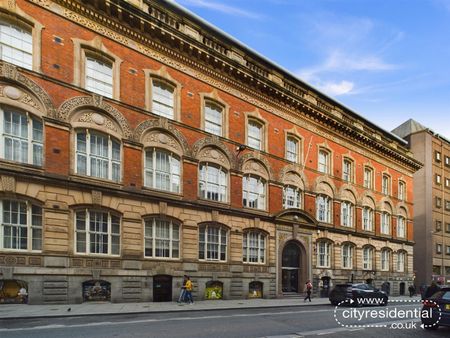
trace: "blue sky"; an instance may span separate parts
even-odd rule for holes
[[[408,119],[413,118],[438,133],[450,139],[450,0],[175,0],[180,4],[309,83],[385,129],[391,130]]]

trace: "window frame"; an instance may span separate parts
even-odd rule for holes
[[[228,203],[229,175],[227,168],[213,162],[200,162],[198,168],[198,192],[199,198],[210,201],[222,203]],[[212,183],[207,180],[208,174],[208,168],[213,168],[218,171],[219,183]],[[218,185],[218,194],[219,198],[217,200],[207,197],[208,193],[214,193],[207,190],[207,186],[211,184]],[[205,178],[207,179],[203,180],[201,179],[202,175],[202,167],[206,167]],[[220,183],[221,179],[220,173],[224,174],[224,179],[225,185]],[[219,192],[224,188],[223,199],[219,197],[223,195]],[[206,188],[202,190],[201,188],[202,182]],[[204,191],[206,195],[202,196],[202,191]]]
[[[150,112],[158,116],[172,120],[176,120],[177,115],[176,112],[176,99],[177,91],[176,88],[178,87],[165,79],[153,76],[150,79],[150,88],[151,92],[150,97]],[[160,88],[164,87],[172,89],[171,96],[172,94],[172,104],[171,106],[159,101],[155,100],[155,82],[156,82],[162,85]],[[166,114],[160,114],[156,112],[155,107],[155,102],[160,104],[165,107],[171,108],[171,117]]]
[[[390,271],[391,269],[391,251],[387,249],[382,249],[380,253],[380,270],[383,271]]]
[[[149,217],[144,217],[144,258],[148,259],[169,260],[180,260],[182,256],[181,253],[181,241],[182,227],[180,222],[169,219],[162,217],[154,216]],[[169,227],[169,238],[159,238],[156,236],[157,228],[156,224],[158,221],[168,223]],[[169,241],[169,256],[157,256],[156,254],[158,249],[157,246],[157,240],[162,241]],[[151,241],[152,245],[151,246],[152,255],[147,255],[147,241]],[[152,230],[152,235],[147,234],[147,222],[152,222],[151,226]],[[178,240],[174,238],[174,226],[178,227]],[[177,250],[174,250],[174,243],[178,243]],[[174,257],[174,251],[178,251],[178,257]]]
[[[243,245],[242,249],[243,251],[242,258],[243,264],[247,264],[264,265],[267,263],[267,242],[268,236],[263,232],[259,230],[248,230],[244,231],[242,239],[243,239]],[[250,234],[257,236],[257,247],[250,247],[251,241],[249,237]],[[249,261],[250,253],[252,250],[256,250],[257,254],[257,261]],[[264,243],[261,246],[261,240]]]
[[[265,123],[262,121],[256,118],[252,117],[248,117],[247,120],[247,124],[246,129],[247,133],[246,138],[246,142],[247,146],[253,149],[259,150],[261,151],[265,151]],[[259,139],[251,135],[250,130],[250,128],[252,124],[255,128],[259,126]],[[252,145],[250,141],[251,139],[253,140],[257,140],[258,143],[259,141],[259,146]]]
[[[380,234],[385,235],[389,235],[391,234],[392,218],[392,214],[387,211],[382,211],[380,217]],[[386,232],[383,230],[387,229],[388,231]]]
[[[399,251],[397,254],[397,272],[405,272],[406,270],[407,255],[406,252],[402,251]],[[402,257],[402,259],[399,258]]]
[[[331,262],[332,247],[330,242],[328,241],[322,240],[318,240],[316,245],[317,255],[316,260],[317,258],[316,267],[319,268],[330,268],[332,263]],[[321,244],[324,244],[323,248],[323,252],[321,252]],[[321,254],[323,257],[323,263],[325,264],[321,264]]]
[[[165,148],[160,148],[153,146],[149,146],[144,148],[143,155],[144,159],[143,160],[144,165],[143,172],[143,180],[144,182],[143,187],[149,189],[155,190],[168,193],[181,194],[182,180],[182,161],[181,157],[177,154]],[[163,172],[167,175],[169,175],[170,189],[168,190],[158,188],[156,183],[157,179],[156,161],[157,157],[157,152],[162,153],[169,157],[169,172]],[[152,151],[152,160],[153,168],[151,169],[147,167],[147,153]],[[178,176],[174,170],[174,161],[178,161],[179,171]],[[148,182],[147,174],[151,174],[152,184],[153,185],[149,185]],[[176,192],[173,188],[174,184],[176,184],[176,177],[178,177],[178,188]],[[159,170],[160,173],[163,170]]]
[[[267,190],[268,189],[267,184],[267,180],[261,176],[253,174],[244,174],[242,181],[242,205],[247,208],[258,210],[267,210],[268,201]],[[263,187],[263,193],[251,191],[247,190],[248,184],[248,179],[253,179],[257,180],[257,183],[262,183]],[[262,207],[250,207],[250,201],[248,197],[249,194],[254,194],[258,196],[256,200],[259,206],[260,202],[261,195],[263,200],[262,203]]]
[[[327,223],[331,223],[332,221],[332,198],[329,196],[324,194],[320,194],[316,196],[316,218],[318,222]],[[320,211],[321,213],[320,206],[320,202],[322,198],[325,202],[325,205],[324,203],[325,208],[323,211],[325,215],[325,220],[323,220],[320,216]]]
[[[332,156],[330,151],[324,148],[319,148],[318,155],[318,161],[317,168],[318,172],[328,175],[332,174],[331,173],[331,158]],[[321,162],[321,155],[324,159],[324,163]]]
[[[406,225],[407,225],[405,216],[399,215],[397,218],[397,234],[396,234],[398,238],[406,238],[407,236]],[[399,230],[403,229],[403,231],[402,232]]]
[[[198,239],[199,243],[198,252],[198,257],[199,261],[225,262],[229,261],[228,260],[229,242],[229,229],[223,225],[219,224],[208,224],[199,225]],[[210,243],[209,237],[214,236],[209,234],[208,235],[208,230],[213,228],[218,230],[218,238],[217,242]],[[208,257],[209,247],[211,245],[217,246],[217,259]],[[201,240],[202,234],[201,236],[202,229],[204,232],[204,241]],[[222,241],[223,235],[223,231],[225,234],[225,245]],[[201,248],[203,242],[203,256],[201,253],[202,249]],[[222,252],[222,247],[225,246],[225,252]],[[222,260],[222,253],[225,256]]]
[[[204,98],[202,106],[202,126],[203,130],[213,135],[221,137],[226,137],[227,133],[226,132],[227,128],[226,127],[226,112],[227,108],[224,104],[212,99],[208,98]],[[207,117],[208,108],[207,110],[208,105],[215,107],[220,109],[220,121],[220,125],[219,125],[213,121],[209,121]],[[220,127],[220,133],[216,133],[212,130],[208,130],[207,125],[209,123]]]
[[[114,62],[104,57],[91,52],[85,51],[84,74],[84,88],[89,91],[102,96],[109,98],[113,98],[114,92]],[[102,84],[106,87],[111,90],[107,92],[90,86],[89,82],[93,82],[97,84]],[[102,67],[108,69],[111,74],[106,74],[100,71],[99,71]],[[108,83],[100,78],[99,75],[104,77],[108,76]],[[92,66],[93,72],[90,72],[90,65]],[[96,74],[96,76],[92,75]]]
[[[303,197],[303,192],[299,187],[289,184],[285,184],[283,187],[283,209],[302,209]],[[288,206],[287,189],[291,189],[293,192],[293,199],[288,199],[294,202],[294,206]]]
[[[404,181],[400,180],[399,179],[398,186],[398,199],[401,201],[406,201],[406,183]]]
[[[285,143],[286,141],[285,148],[285,159],[288,161],[295,163],[301,163],[300,157],[301,155],[301,150],[300,152],[301,144],[301,139],[293,135],[288,133],[286,136]],[[295,148],[294,151],[290,150],[289,143],[293,143]]]
[[[342,259],[341,263],[342,265],[342,269],[353,269],[354,251],[354,245],[349,243],[344,243],[341,248],[342,248],[341,253]],[[347,253],[345,249],[345,248],[347,248]],[[350,264],[346,264],[346,262],[348,263]]]
[[[374,230],[374,209],[369,206],[363,206],[362,211],[362,227],[364,231],[367,231],[373,232]],[[365,213],[366,209],[369,214],[369,218],[365,218]],[[370,225],[370,229],[368,230],[365,221],[366,219],[368,220],[367,225]]]
[[[369,189],[373,189],[374,185],[374,172],[373,168],[366,166],[364,167],[363,176],[363,187]],[[367,173],[369,173],[368,180],[367,177]]]
[[[391,178],[389,175],[385,174],[383,174],[382,177],[382,189],[381,189],[382,194],[386,195],[390,195],[391,189]]]
[[[363,270],[373,270],[373,265],[374,251],[375,251],[373,247],[365,246],[367,247],[363,247],[363,251],[362,260],[363,264],[362,266]]]
[[[353,183],[354,181],[354,161],[351,159],[347,157],[345,157],[343,158],[342,167],[342,180],[345,182],[349,183]],[[350,172],[346,172],[346,167],[349,171]]]
[[[349,201],[341,201],[341,216],[340,225],[344,227],[353,228],[354,226],[354,217],[355,207],[353,203]],[[347,222],[344,221],[347,220]]]

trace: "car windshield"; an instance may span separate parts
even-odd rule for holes
[[[442,295],[441,299],[446,301],[450,301],[450,291],[444,291],[446,292]]]
[[[443,294],[444,294],[444,291],[439,291],[435,293],[430,297],[428,298],[430,299],[441,299]]]

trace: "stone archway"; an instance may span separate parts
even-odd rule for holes
[[[308,272],[307,256],[305,248],[302,243],[296,240],[291,240],[286,242],[281,251],[281,256],[280,277],[279,281],[282,293],[284,294],[297,293],[303,293],[303,287],[307,280]]]

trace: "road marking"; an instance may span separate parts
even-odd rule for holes
[[[40,330],[52,329],[69,328],[89,327],[131,324],[148,323],[156,322],[179,321],[194,320],[217,319],[225,318],[242,317],[276,316],[280,316],[290,314],[313,313],[326,312],[333,312],[333,309],[321,309],[323,310],[307,311],[309,310],[297,311],[269,312],[250,314],[219,315],[195,317],[161,318],[163,319],[147,319],[127,321],[105,322],[97,322],[78,324],[73,324],[67,325],[59,324],[31,327],[22,328],[18,328],[0,329],[0,332],[25,331]]]

